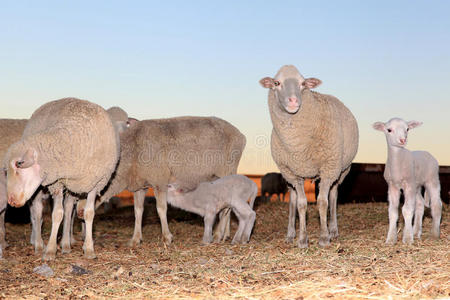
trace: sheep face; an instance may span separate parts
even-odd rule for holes
[[[288,65],[281,68],[276,75],[275,78],[267,77],[260,80],[260,83],[263,87],[273,89],[275,96],[279,103],[281,108],[285,110],[287,113],[294,114],[301,108],[301,91],[306,88],[314,88],[321,84],[320,79],[312,78],[304,79],[303,77],[294,66]]]
[[[32,196],[43,180],[40,175],[40,166],[37,161],[37,152],[31,148],[24,153],[21,157],[17,157],[10,160],[7,171],[7,192],[8,202],[11,206],[18,207],[23,206],[28,199]]]
[[[402,119],[398,118],[393,118],[385,123],[381,122],[377,122],[373,124],[373,128],[377,130],[385,132],[386,139],[389,146],[396,147],[404,148],[407,143],[407,138],[409,130],[419,126],[423,123],[416,121],[409,121],[407,122]]]

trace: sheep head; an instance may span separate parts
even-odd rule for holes
[[[280,68],[280,69],[274,78],[266,77],[260,80],[260,84],[265,88],[269,88],[273,90],[276,98],[283,109],[290,114],[295,114],[300,109],[301,103],[301,91],[306,88],[310,89],[316,87],[321,84],[321,80],[314,78],[309,78],[305,79],[298,71],[295,66],[290,65],[286,65]]]
[[[16,157],[9,160],[7,170],[7,192],[8,202],[11,206],[18,207],[23,206],[28,199],[32,196],[43,180],[40,175],[40,166],[37,161],[38,154],[36,150],[29,147],[21,157]]]
[[[381,122],[377,122],[372,125],[375,130],[383,131],[385,134],[387,142],[389,146],[404,148],[407,143],[407,138],[409,130],[419,126],[423,123],[422,122],[414,121],[405,121],[399,118],[393,118],[385,123]]]

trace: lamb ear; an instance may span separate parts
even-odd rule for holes
[[[265,88],[271,88],[275,87],[275,83],[273,78],[269,77],[266,77],[262,79],[258,82]]]
[[[407,124],[408,124],[408,128],[411,129],[415,128],[423,124],[422,122],[411,120],[413,121],[408,121]]]
[[[23,168],[23,169],[31,167],[36,161],[37,157],[37,153],[33,148],[29,148],[22,156],[15,164],[17,168]]]
[[[382,122],[377,122],[372,125],[372,126],[375,130],[384,131],[385,127],[385,124]]]
[[[303,86],[310,89],[315,88],[321,84],[322,82],[322,81],[316,78],[306,78],[302,83]]]

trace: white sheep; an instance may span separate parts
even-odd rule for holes
[[[94,211],[95,198],[107,184],[114,170],[118,160],[120,147],[118,138],[111,120],[105,110],[99,106],[90,102],[73,98],[66,98],[44,104],[34,112],[27,124],[21,139],[9,148],[4,161],[4,166],[7,170],[7,185],[8,203],[13,206],[23,206],[40,185],[46,186],[54,199],[51,234],[43,256],[44,260],[53,259],[56,253],[56,241],[58,229],[63,217],[63,202],[64,190],[77,194],[88,193],[84,215],[87,231],[83,248],[86,258],[95,258],[92,235],[92,224],[95,212]]]
[[[393,118],[385,123],[381,122],[377,122],[372,125],[374,129],[385,132],[388,150],[387,160],[384,173],[384,177],[388,184],[389,218],[389,227],[386,244],[395,244],[397,240],[397,230],[398,210],[400,194],[402,189],[405,200],[402,210],[405,224],[402,241],[409,244],[413,242],[414,234],[419,240],[422,232],[422,221],[425,204],[431,203],[432,225],[431,233],[433,237],[438,239],[440,235],[440,223],[442,207],[440,196],[439,167],[437,160],[429,153],[425,151],[410,151],[406,148],[408,131],[422,124],[421,122],[413,121],[407,122],[399,118]],[[425,187],[425,193],[426,203],[422,195],[422,187]],[[414,227],[412,227],[412,221],[414,215]]]
[[[235,174],[246,142],[245,136],[239,130],[229,123],[216,117],[197,117],[189,116],[164,119],[145,120],[137,122],[120,135],[121,150],[119,162],[114,175],[98,202],[97,207],[125,189],[134,193],[135,224],[134,233],[128,245],[135,246],[142,242],[142,216],[146,191],[150,186],[154,189],[164,242],[169,245],[172,241],[172,235],[168,227],[167,218],[167,185],[172,177],[178,178],[187,188],[193,188],[201,182],[228,175]],[[215,233],[216,241],[225,239],[229,233],[230,210],[222,210],[220,221]],[[83,208],[84,204],[80,201],[77,208],[79,216]]]
[[[338,237],[338,231],[336,211],[337,193],[338,186],[348,173],[358,148],[358,128],[356,120],[350,111],[335,97],[310,91],[322,82],[318,79],[312,78],[305,79],[293,65],[287,65],[280,68],[275,78],[265,77],[259,81],[262,86],[269,89],[268,103],[273,126],[271,142],[271,150],[272,156],[283,176],[294,188],[289,187],[290,193],[289,218],[287,240],[292,241],[295,236],[295,221],[297,208],[300,221],[298,246],[302,248],[309,246],[306,230],[306,213],[307,201],[304,190],[304,178],[320,179],[319,193],[317,201],[320,215],[320,234],[319,243],[322,247],[330,244],[330,238]],[[330,202],[330,233],[328,229],[327,219],[328,207],[328,197]]]
[[[20,139],[28,121],[27,119],[0,119],[0,161],[2,161],[9,147]],[[42,213],[42,200],[47,197],[41,188],[40,191],[34,196],[30,206],[30,215],[32,224],[31,241],[35,248],[36,253],[41,252],[44,246],[41,235]],[[7,202],[6,185],[6,172],[4,172],[2,167],[0,171],[0,191],[0,212],[3,206],[6,209]],[[5,212],[0,213],[0,247],[6,247],[7,245],[5,238],[5,229],[4,224]]]
[[[232,208],[239,221],[239,227],[232,241],[233,244],[238,243],[248,243],[254,223],[256,215],[252,208],[258,191],[257,184],[245,176],[241,175],[231,175],[223,177],[211,182],[203,182],[198,185],[196,189],[189,191],[182,189],[183,184],[176,181],[168,185],[167,202],[174,206],[190,212],[198,214],[204,218],[204,230],[203,243],[207,244],[212,242],[213,238],[212,233],[212,229],[216,215],[225,208]]]

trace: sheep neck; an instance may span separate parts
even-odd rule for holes
[[[199,197],[195,191],[191,191],[191,192],[184,193],[181,195],[175,195],[171,194],[169,197],[169,192],[167,199],[169,204],[182,209],[190,212],[195,213],[203,217],[204,217],[205,213],[204,208],[198,206],[195,200],[195,199]]]

